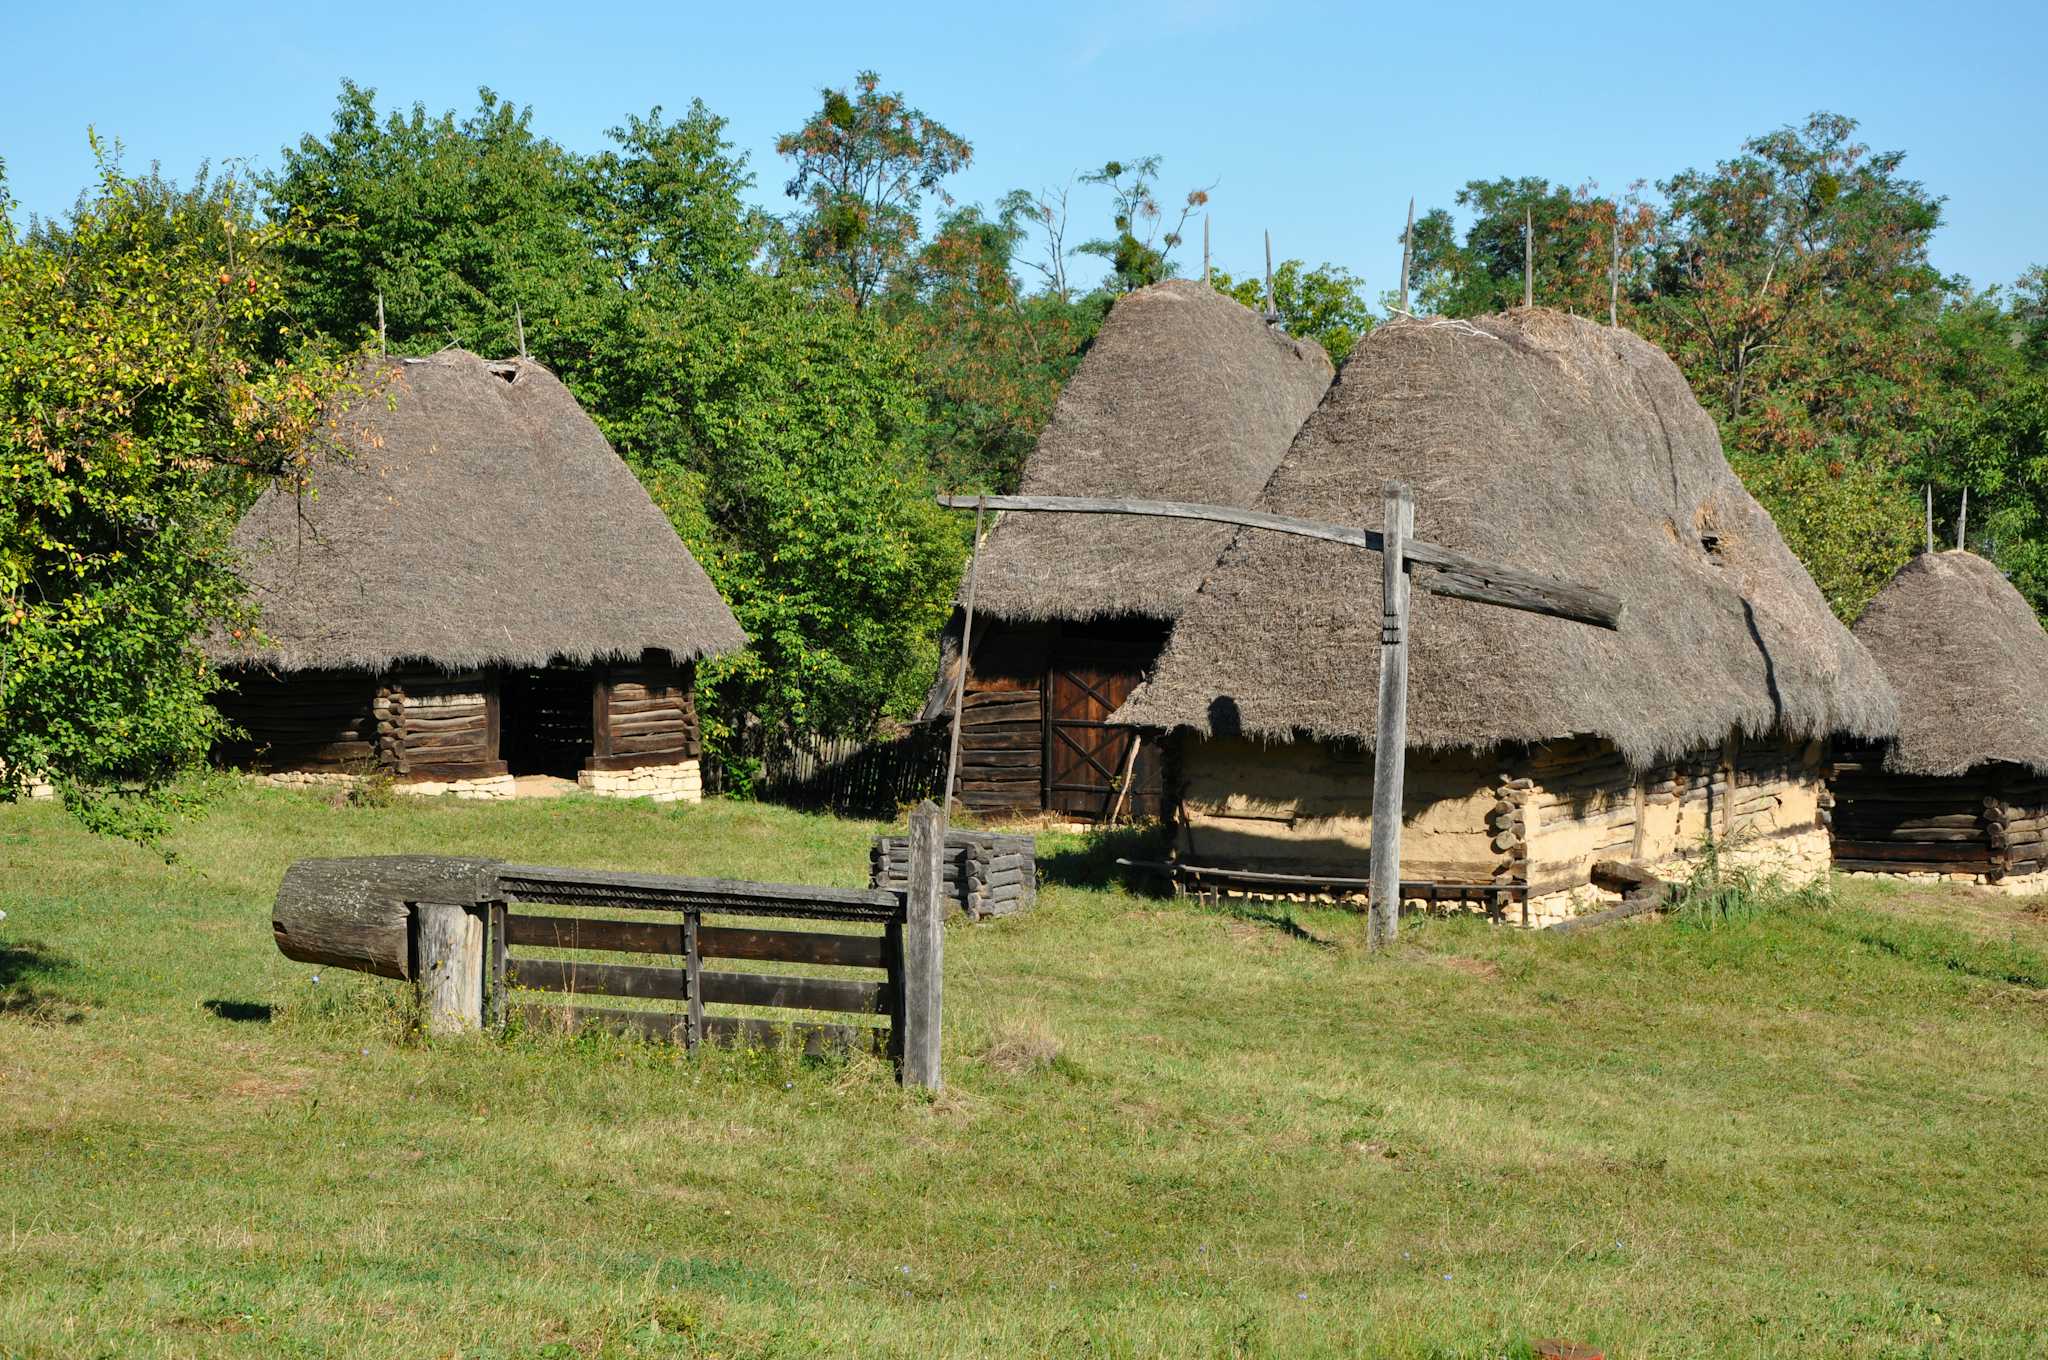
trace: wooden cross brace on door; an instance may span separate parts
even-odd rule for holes
[[[1368,941],[1375,948],[1384,948],[1396,938],[1398,926],[1401,813],[1406,759],[1407,655],[1410,587],[1446,596],[1613,629],[1619,626],[1623,602],[1605,591],[1483,560],[1413,537],[1414,499],[1406,485],[1387,487],[1383,528],[1375,531],[1227,506],[1114,498],[1038,496],[939,496],[939,503],[947,508],[1023,512],[1132,515],[1216,522],[1334,542],[1383,554],[1381,656],[1378,696]]]

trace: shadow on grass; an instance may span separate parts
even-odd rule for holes
[[[1118,858],[1154,863],[1164,859],[1170,840],[1170,830],[1162,825],[1147,826],[1111,828],[1087,832],[1080,846],[1038,856],[1037,865],[1047,883],[1070,887],[1094,889],[1118,888],[1138,896],[1163,897],[1170,895],[1170,883],[1160,871],[1119,865]]]
[[[1255,898],[1222,897],[1204,900],[1200,903],[1202,907],[1244,922],[1269,927],[1293,939],[1324,949],[1337,948],[1336,941],[1316,934],[1300,924],[1283,904]]]
[[[35,943],[0,945],[0,1017],[21,1016],[35,1022],[74,1024],[85,1019],[85,1008],[74,999],[44,985],[73,971],[76,966],[68,959]]]
[[[273,1006],[269,1003],[210,999],[202,1002],[203,1008],[222,1020],[246,1023],[269,1023],[273,1018]]]

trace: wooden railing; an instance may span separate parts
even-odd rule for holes
[[[866,1046],[894,1057],[904,1084],[937,1089],[943,982],[942,824],[938,809],[928,801],[911,815],[911,869],[902,887],[854,889],[523,865],[481,859],[405,856],[297,861],[286,871],[272,916],[279,950],[296,960],[411,980],[419,989],[430,1033],[445,1034],[505,1025],[513,1016],[572,1029],[600,1026],[686,1044],[773,1042],[789,1034],[811,1051],[838,1045]],[[511,1001],[516,990],[675,1003],[670,1010]],[[706,968],[705,959],[844,968],[854,977]],[[804,927],[706,924],[706,916],[806,923]],[[671,966],[603,961],[620,953],[679,959]],[[793,1013],[767,1016],[708,1012],[711,1005]],[[874,1017],[877,1023],[823,1022],[796,1014]],[[565,908],[582,914],[539,913],[534,907]],[[572,958],[511,952],[546,949]]]

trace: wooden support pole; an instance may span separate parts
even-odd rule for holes
[[[1205,212],[1203,230],[1203,284],[1212,286],[1210,238],[1210,216]]]
[[[488,903],[489,923],[489,967],[488,1022],[493,1031],[502,1032],[506,1025],[509,1012],[509,982],[507,960],[508,905],[504,900]]]
[[[1533,225],[1531,209],[1525,207],[1525,221],[1523,233],[1524,253],[1524,273],[1523,304],[1524,308],[1533,306]]]
[[[385,306],[383,294],[379,291],[377,295],[377,325],[380,354],[388,354],[388,345],[386,331]]]
[[[515,301],[515,323],[518,353],[522,359],[528,358],[528,354],[525,334],[523,324],[523,308]]]
[[[1388,948],[1397,937],[1400,900],[1400,846],[1405,772],[1409,582],[1404,566],[1405,547],[1414,530],[1414,499],[1406,485],[1389,486],[1383,528],[1383,603],[1371,847],[1372,882],[1367,943],[1374,949]]]
[[[1956,548],[1961,551],[1966,545],[1966,536],[1969,492],[1967,486],[1963,489],[1958,526],[1957,541]]]
[[[949,818],[956,787],[961,730],[964,717],[964,687],[970,663],[978,560],[986,502],[985,496],[977,499],[975,530],[971,546],[965,598],[959,662],[957,667],[952,720],[944,786],[941,794],[942,814]]]
[[[685,1042],[688,1049],[693,1050],[702,1044],[704,1037],[705,1019],[703,998],[700,935],[701,911],[691,910],[685,913],[684,934],[686,985],[686,1009]]]
[[[481,913],[469,904],[422,902],[414,904],[413,916],[417,958],[416,981],[429,1035],[443,1036],[475,1031],[481,1027],[483,1015],[483,959],[484,931]]]
[[[1399,310],[1404,314],[1408,314],[1410,309],[1410,280],[1412,260],[1412,241],[1415,200],[1411,195],[1404,233],[1399,295]]]
[[[1925,485],[1925,528],[1926,552],[1931,555],[1935,550],[1935,544],[1932,487],[1931,482]]]
[[[1610,276],[1610,327],[1618,327],[1618,291],[1621,262],[1621,209],[1618,201],[1614,206]]]
[[[927,799],[910,817],[910,869],[903,943],[902,989],[903,993],[902,1080],[904,1085],[935,1091],[941,1088],[940,1053],[943,977],[943,934],[942,859],[945,837],[943,813]]]

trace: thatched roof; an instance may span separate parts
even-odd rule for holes
[[[1276,332],[1254,312],[1198,281],[1169,281],[1133,292],[1116,303],[1062,395],[1023,472],[1023,494],[1123,496],[1248,506],[1331,381],[1332,366],[1320,346]],[[977,567],[976,613],[1013,621],[1078,620],[1124,615],[1175,618],[1230,537],[1229,527],[1039,514],[1006,516],[989,535]]]
[[[1890,734],[1897,706],[1875,662],[1831,614],[1814,584],[1725,462],[1715,426],[1668,357],[1635,335],[1544,310],[1521,310],[1472,322],[1401,321],[1374,329],[1361,343],[1259,499],[1264,510],[1376,528],[1388,480],[1405,481],[1417,495],[1417,536],[1470,554],[1611,591],[1625,602],[1619,632],[1414,592],[1409,715],[1411,744],[1424,748],[1472,748],[1585,734],[1610,739],[1638,766],[1743,732]],[[1374,741],[1381,593],[1379,556],[1329,543],[1241,530],[1179,621],[1157,671],[1117,716],[1140,725],[1288,740],[1296,736]]]
[[[1900,702],[1899,737],[1887,756],[1887,768],[1902,774],[1947,777],[1990,762],[2008,762],[2048,774],[2048,635],[2022,596],[1991,563],[1964,550],[1919,555],[1899,571],[1869,605],[1854,630],[1888,676]]]
[[[668,521],[561,382],[531,360],[489,363],[468,352],[447,351],[430,358],[373,363],[367,394],[340,422],[348,457],[327,457],[311,470],[312,497],[273,488],[250,509],[234,535],[244,574],[274,648],[251,655],[224,649],[223,662],[254,662],[282,669],[357,668],[379,671],[398,661],[423,661],[451,668],[628,658],[659,648],[684,661],[745,646],[742,629]]]

